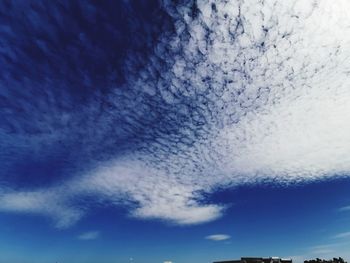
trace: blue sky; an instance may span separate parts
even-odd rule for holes
[[[56,3],[43,1],[0,2],[0,262],[162,262],[168,260],[176,262],[208,262],[245,256],[276,256],[291,257],[298,262],[308,258],[342,256],[349,260],[350,230],[349,224],[350,210],[350,124],[349,60],[350,56],[350,6],[348,0],[290,1],[223,1],[139,1],[61,1]]]
[[[214,260],[236,258],[243,256],[292,256],[297,260],[310,258],[338,256],[349,257],[348,247],[350,243],[349,237],[338,238],[334,236],[348,231],[350,212],[338,210],[350,203],[348,191],[350,182],[347,178],[343,180],[318,182],[301,186],[282,188],[269,185],[261,186],[248,186],[233,190],[228,190],[215,194],[212,199],[232,205],[221,219],[210,223],[193,226],[176,226],[151,220],[145,221],[128,218],[124,209],[99,208],[77,224],[69,229],[60,230],[53,228],[49,221],[37,216],[1,214],[1,262],[106,262],[129,262],[131,257],[136,262],[150,262],[170,260],[177,262],[210,262]],[[210,235],[219,233],[230,235],[229,240],[215,241],[204,238]],[[87,232],[99,232],[95,239],[87,240],[78,237]]]

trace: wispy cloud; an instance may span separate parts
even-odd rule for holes
[[[206,239],[214,241],[222,241],[227,240],[231,238],[231,236],[226,234],[216,234],[212,235],[209,235],[204,238]]]
[[[315,249],[310,251],[310,253],[316,255],[325,254],[329,254],[334,252],[336,250],[330,249],[325,248],[323,249]]]
[[[52,218],[57,228],[66,228],[70,226],[76,222],[82,217],[84,213],[82,209],[75,207],[66,200],[67,196],[63,195],[68,193],[59,191],[59,188],[55,188],[51,190],[21,192],[9,192],[3,194],[0,198],[0,211],[13,212],[17,213],[38,214],[42,214],[48,216]]]
[[[334,238],[345,238],[350,237],[350,232],[343,232],[338,234],[337,234],[332,237]]]
[[[94,240],[98,238],[99,238],[100,234],[100,232],[98,231],[90,231],[88,232],[87,232],[80,234],[77,238],[81,240]]]
[[[346,211],[350,211],[350,206],[345,206],[340,208],[337,210],[341,212]]]
[[[312,251],[315,250],[320,250],[333,249],[341,244],[337,243],[333,243],[331,244],[326,244],[318,245],[310,247],[311,252]]]

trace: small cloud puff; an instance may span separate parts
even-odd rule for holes
[[[231,238],[231,236],[226,234],[216,234],[212,235],[209,235],[204,238],[206,239],[214,241],[222,241],[227,240]]]
[[[80,240],[94,240],[96,239],[100,236],[100,232],[98,231],[91,231],[87,232],[80,234],[77,238]]]

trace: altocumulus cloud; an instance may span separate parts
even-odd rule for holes
[[[72,174],[49,186],[16,188],[14,182],[6,182],[0,191],[0,211],[43,214],[51,217],[58,227],[67,227],[79,220],[91,207],[100,203],[130,207],[130,217],[165,220],[177,224],[197,224],[214,220],[224,213],[225,207],[219,204],[210,204],[204,198],[219,187],[233,187],[244,183],[259,183],[262,179],[287,184],[347,175],[350,171],[350,60],[350,18],[347,13],[350,3],[346,0],[333,1],[329,0],[207,1],[206,0],[176,5],[169,1],[162,2],[161,9],[169,25],[151,42],[148,56],[141,56],[134,50],[122,61],[124,83],[113,81],[113,64],[98,69],[102,72],[98,80],[91,79],[95,74],[82,64],[64,61],[56,65],[64,71],[78,74],[77,80],[60,82],[53,74],[57,69],[44,66],[47,84],[29,79],[11,79],[11,74],[2,77],[2,85],[8,88],[9,83],[17,84],[13,87],[44,85],[46,92],[43,96],[33,98],[26,88],[15,94],[9,91],[1,95],[9,101],[16,100],[16,106],[8,105],[0,137],[3,143],[1,154],[5,170],[22,158],[13,159],[14,155],[33,148],[35,158],[45,161],[48,149],[57,152],[69,149],[69,161],[75,164],[62,172]],[[86,87],[102,85],[108,90],[89,92],[90,97],[73,107],[72,89],[60,90],[60,86],[69,87],[73,83]],[[86,48],[86,56],[95,55],[102,59],[108,47],[94,47],[88,35],[80,35],[86,45],[76,47],[74,41],[70,50]],[[54,56],[44,39],[37,42],[42,56]],[[21,107],[22,112],[30,114],[30,122],[25,118],[11,115],[16,107]],[[16,61],[15,51],[9,48],[7,54]],[[95,203],[79,202],[92,195]],[[13,45],[24,54],[25,50],[16,41]],[[61,57],[66,58],[66,49]],[[5,41],[13,36],[9,33]]]

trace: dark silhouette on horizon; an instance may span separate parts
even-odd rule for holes
[[[215,263],[292,263],[292,259],[285,259],[277,257],[270,257],[266,258],[260,257],[243,257],[239,260],[235,260],[219,261],[212,262]],[[304,263],[347,263],[343,258],[339,257],[340,258],[335,258],[328,260],[318,258],[309,260],[305,260]]]
[[[304,263],[347,263],[343,258],[339,257],[340,258],[335,258],[328,260],[318,258],[310,260],[305,260]]]
[[[213,263],[292,263],[292,259],[285,259],[277,257],[270,257],[266,258],[260,257],[243,257],[239,260],[235,260],[221,261],[217,261]]]

